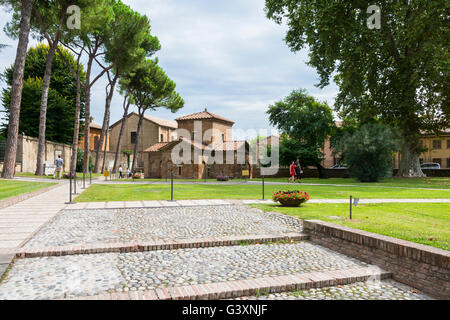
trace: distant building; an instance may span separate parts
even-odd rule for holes
[[[208,112],[205,108],[205,111],[181,117],[176,120],[178,128],[177,131],[177,139],[165,142],[160,141],[151,146],[144,151],[145,178],[162,178],[169,177],[172,173],[175,178],[200,179],[207,178],[215,178],[219,176],[230,176],[241,179],[243,172],[248,171],[250,178],[252,174],[252,169],[249,158],[249,144],[245,141],[232,141],[232,128],[234,122],[221,116]],[[181,149],[181,146],[190,151],[189,163],[177,164],[173,162],[172,154],[177,147]],[[211,159],[215,157],[219,151],[222,153],[224,164],[210,163]],[[227,154],[232,156],[232,163],[227,162]],[[202,140],[198,141],[194,139],[194,134]]]
[[[136,112],[132,112],[127,117],[121,144],[121,151],[133,151],[137,142],[138,145],[137,163],[136,170],[144,170],[144,163],[143,152],[150,147],[158,143],[164,143],[173,141],[177,138],[176,136],[177,122],[163,119],[151,116],[144,116],[139,141],[136,141],[139,116]],[[117,144],[120,132],[122,121],[122,119],[115,123],[110,127],[111,145],[111,151],[115,152],[117,149]]]
[[[89,147],[91,151],[93,151],[97,149],[99,142],[102,129],[102,126],[94,123],[94,119],[92,116],[90,119],[90,126]],[[106,147],[106,151],[109,151],[110,141],[109,132],[107,132],[107,135],[104,140],[103,145],[101,151],[105,150],[105,145]],[[82,150],[84,150],[84,136],[82,136],[79,141],[78,147]],[[83,130],[81,127],[79,131]]]

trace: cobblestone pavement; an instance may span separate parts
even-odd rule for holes
[[[24,247],[29,248],[80,244],[126,242],[138,240],[146,240],[150,241],[164,239],[164,240],[191,239],[203,237],[213,237],[237,235],[256,235],[263,234],[280,235],[292,232],[301,232],[301,220],[275,213],[266,213],[260,210],[243,206],[207,206],[205,207],[190,207],[130,209],[92,210],[70,210],[64,211],[38,233]]]
[[[392,280],[385,280],[383,281],[371,281],[361,282],[335,287],[330,287],[306,290],[296,292],[278,293],[256,296],[238,298],[234,300],[431,300],[431,298],[412,288]]]
[[[366,264],[319,246],[304,242],[292,244],[279,244],[173,250],[138,253],[117,253],[37,258],[18,260],[0,287],[0,299],[46,299],[63,298],[67,296],[83,296],[104,293],[110,290],[124,291],[133,290],[142,290],[165,287],[220,282],[283,275],[361,267],[368,266]]]

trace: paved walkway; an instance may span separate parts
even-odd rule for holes
[[[111,202],[68,204],[69,184],[65,182],[55,189],[0,211],[0,264],[12,254],[18,258],[0,286],[0,299],[191,299],[258,298],[263,291],[289,297],[292,290],[317,290],[342,286],[364,287],[366,280],[377,280],[379,288],[364,289],[366,299],[428,299],[426,295],[414,294],[412,288],[399,286],[391,280],[389,272],[307,241],[308,236],[303,234],[301,220],[276,213],[268,213],[243,205],[249,203],[271,203],[271,201],[247,200],[208,200]],[[346,299],[358,297],[357,291],[353,294],[347,291],[340,296]]]

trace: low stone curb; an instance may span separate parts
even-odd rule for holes
[[[375,279],[383,280],[391,277],[391,273],[380,269],[364,268],[355,268],[342,270],[322,272],[316,272],[284,276],[270,277],[205,284],[163,288],[143,291],[116,292],[84,297],[69,297],[61,300],[207,300],[230,299],[239,297],[273,293],[278,293],[299,290],[303,290],[348,284],[366,281],[370,279]]]
[[[250,244],[286,241],[300,241],[309,239],[308,235],[301,233],[290,233],[283,235],[261,235],[235,236],[212,238],[203,238],[180,240],[164,240],[149,242],[115,243],[104,243],[87,245],[51,247],[41,248],[32,248],[28,249],[24,248],[15,249],[15,255],[17,259],[51,256],[60,256],[105,253],[120,253],[143,252],[161,250],[170,250],[190,248],[216,247],[223,246],[233,246],[240,245],[244,242]],[[0,250],[0,254],[4,251]],[[12,251],[8,251],[10,254]]]
[[[51,186],[44,188],[31,192],[8,198],[0,201],[0,209],[3,209],[14,205],[18,203],[29,199],[44,193],[61,186],[61,183],[56,183],[56,185]],[[51,183],[53,182],[48,182]]]

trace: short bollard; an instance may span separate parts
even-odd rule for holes
[[[77,193],[77,189],[76,191],[77,185],[77,178],[75,170],[73,173],[70,174],[73,174],[74,188],[74,195],[78,194]]]
[[[90,185],[92,184],[92,172],[90,169],[89,171]]]
[[[350,220],[352,220],[352,206],[353,198],[354,197],[350,196]]]
[[[262,175],[262,199],[260,200],[265,200],[265,184],[264,175]]]
[[[73,204],[72,199],[72,175],[70,171],[69,176],[69,200],[70,198],[69,202],[66,202],[66,204]]]
[[[81,189],[86,189],[85,180],[85,170],[83,170],[83,188]]]
[[[171,198],[170,202],[174,202],[173,191],[173,171],[171,171]]]

